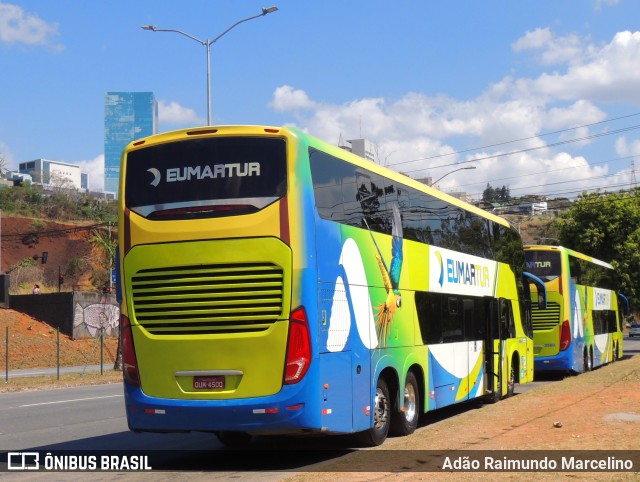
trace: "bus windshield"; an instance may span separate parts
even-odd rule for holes
[[[284,138],[236,137],[198,138],[140,148],[128,153],[126,173],[125,203],[128,209],[148,219],[166,220],[206,218],[245,214],[258,211],[283,197],[286,191],[286,146]]]
[[[561,257],[559,252],[531,250],[526,250],[524,254],[526,262],[526,267],[527,271],[545,281],[550,281],[557,278],[561,273]]]

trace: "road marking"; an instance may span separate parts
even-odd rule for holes
[[[94,397],[78,399],[63,400],[59,401],[45,402],[33,404],[29,404],[19,405],[20,408],[37,406],[54,404],[74,402],[94,400],[111,398],[124,396],[120,394],[118,395],[114,395],[98,397]]]

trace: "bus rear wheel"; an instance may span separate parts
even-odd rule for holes
[[[583,371],[586,372],[591,371],[592,366],[591,362],[591,358],[589,355],[589,350],[585,349],[583,353]]]
[[[509,377],[507,381],[507,392],[505,398],[512,397],[515,393],[516,375],[517,365],[515,359],[513,359],[510,365],[509,373]]]
[[[391,420],[391,431],[395,434],[403,436],[413,433],[417,427],[419,417],[420,405],[420,398],[417,380],[413,372],[408,372],[406,377],[404,389],[400,394],[400,398],[398,401],[398,411],[393,413]]]
[[[383,378],[379,378],[376,385],[376,392],[373,407],[373,426],[367,430],[358,433],[357,436],[359,442],[367,446],[377,446],[382,444],[386,439],[390,428],[391,410],[389,390],[386,382]]]

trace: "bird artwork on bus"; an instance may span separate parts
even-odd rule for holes
[[[401,295],[398,287],[402,267],[403,257],[402,244],[403,246],[403,234],[400,213],[397,204],[394,204],[392,211],[392,233],[391,262],[388,269],[381,251],[370,229],[370,233],[377,252],[376,257],[387,295],[386,299],[377,306],[376,319],[376,331],[379,342],[379,347],[385,347],[388,338],[391,332],[391,328],[396,310],[401,307]]]

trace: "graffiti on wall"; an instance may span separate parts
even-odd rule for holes
[[[98,303],[90,304],[84,307],[77,302],[74,308],[74,334],[82,330],[86,330],[92,338],[100,335],[100,329],[104,329],[104,336],[114,336],[118,334],[120,311],[119,306],[106,303]]]

